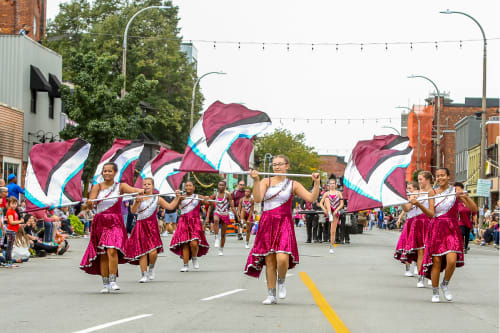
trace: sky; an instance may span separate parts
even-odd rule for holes
[[[469,13],[481,24],[488,39],[499,38],[488,42],[487,85],[487,97],[496,98],[500,97],[500,1],[426,0],[417,2],[353,0],[346,2],[322,0],[297,1],[291,0],[255,1],[225,0],[173,0],[174,5],[179,7],[181,35],[186,42],[192,41],[198,51],[198,75],[213,71],[224,71],[228,75],[209,75],[202,79],[200,86],[205,97],[204,110],[217,100],[227,103],[242,103],[248,108],[265,112],[274,120],[269,132],[277,128],[285,128],[294,133],[304,133],[308,144],[321,154],[346,156],[358,141],[369,139],[374,135],[396,133],[400,128],[400,110],[395,107],[425,104],[425,100],[434,89],[430,82],[423,79],[408,79],[411,74],[427,76],[437,85],[441,93],[448,92],[453,102],[462,103],[465,97],[482,97],[482,61],[483,47],[481,31],[472,20],[460,14],[445,15],[438,12],[447,9]],[[47,8],[49,20],[57,15],[59,4],[68,0],[50,0]],[[412,49],[407,45],[366,45],[367,43],[415,42]],[[240,41],[240,48],[235,44],[225,44],[221,41]],[[355,43],[351,45],[335,47],[335,43]],[[270,43],[290,43],[289,49],[284,45],[273,45]],[[431,44],[415,44],[419,41],[431,41]],[[440,41],[458,41],[453,43],[440,43]],[[470,38],[481,41],[467,42]],[[251,46],[244,42],[257,42]],[[327,42],[333,45],[316,45]]]

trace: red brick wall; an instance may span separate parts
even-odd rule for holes
[[[4,157],[8,157],[23,160],[23,122],[24,116],[23,112],[10,108],[0,104],[0,119],[6,120],[8,121],[0,121],[0,169],[2,169],[2,162]],[[0,178],[3,177],[3,169],[0,173]],[[24,175],[21,180],[24,187]]]
[[[431,158],[432,152],[431,136],[432,130],[433,106],[429,105],[428,106],[414,105],[411,113],[408,115],[407,130],[407,135],[410,140],[410,145],[413,149],[412,161],[406,171],[406,179],[408,182],[412,181],[413,174],[417,169],[430,171]],[[420,120],[420,159],[419,164],[417,167],[418,138],[418,119],[414,112],[417,112]]]
[[[17,34],[22,27],[23,24],[27,24],[29,32],[28,36],[39,42],[44,36],[46,29],[46,10],[47,0],[0,0],[0,34]],[[34,21],[35,16],[37,25],[36,30],[36,36],[33,35],[34,29],[33,27]]]
[[[324,156],[320,156],[320,164],[319,169],[322,171],[327,172],[329,177],[332,173],[338,178],[344,175],[344,172],[347,164],[344,162],[342,162],[343,158],[337,156],[329,155],[322,155]]]

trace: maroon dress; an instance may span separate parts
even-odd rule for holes
[[[125,254],[125,243],[127,239],[127,232],[125,228],[123,218],[121,212],[122,198],[117,198],[98,202],[97,207],[97,213],[93,219],[89,243],[85,253],[80,264],[80,268],[89,274],[97,275],[101,275],[100,266],[100,255],[105,254],[107,248],[114,248],[117,250],[120,264],[126,263]],[[100,190],[97,197],[98,199],[120,195],[120,184],[116,183],[109,188],[104,190]]]
[[[180,202],[181,215],[178,221],[176,229],[170,244],[170,251],[178,255],[182,258],[182,248],[184,244],[189,244],[189,241],[198,240],[199,249],[196,257],[200,257],[208,253],[209,245],[206,239],[200,218],[200,202],[201,201],[188,197]],[[199,195],[193,195],[195,199]]]
[[[130,260],[130,264],[139,265],[139,258],[155,250],[159,253],[163,252],[163,244],[160,235],[158,224],[157,215],[158,197],[156,196],[142,202],[141,203],[137,212],[137,221],[126,244],[126,258]]]
[[[253,247],[249,254],[245,268],[244,273],[255,278],[259,277],[265,263],[265,256],[275,253],[285,253],[289,254],[289,269],[294,268],[299,262],[299,256],[295,234],[294,223],[292,217],[293,183],[290,179],[285,179],[283,182],[269,187],[266,192],[263,199],[264,207],[259,223]]]

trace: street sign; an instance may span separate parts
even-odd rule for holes
[[[478,196],[484,197],[488,197],[490,196],[491,184],[491,180],[487,179],[478,179],[476,196],[477,195]]]

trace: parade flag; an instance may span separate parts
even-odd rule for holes
[[[206,172],[217,173],[215,172],[229,173],[248,170],[250,155],[253,149],[252,139],[272,124],[269,117],[265,112],[251,110],[240,104],[225,104],[217,100],[206,110],[191,131],[180,169],[183,171]]]
[[[183,155],[174,151],[161,147],[159,154],[154,158],[146,163],[136,181],[135,186],[137,188],[142,188],[143,179],[148,177],[154,179],[154,188],[160,193],[173,193],[180,185],[185,174],[185,172],[176,171],[179,169]]]
[[[140,141],[135,141],[119,139],[115,139],[112,146],[102,157],[97,167],[93,180],[93,185],[104,181],[101,174],[104,164],[110,162],[116,163],[118,167],[118,171],[115,177],[115,182],[123,182],[133,186],[134,170],[135,166],[144,147],[144,144]]]
[[[412,154],[412,149],[409,145],[409,138],[395,135],[383,135],[381,136],[376,136],[371,140],[359,141],[356,145],[347,164],[344,175],[344,196],[348,201],[348,212],[354,212],[369,209],[387,207],[395,204],[399,204],[407,199],[406,193],[405,170],[410,163]]]
[[[90,148],[90,144],[84,140],[75,138],[64,142],[43,143],[34,145],[30,150],[25,179],[25,191],[27,210],[39,208],[43,208],[56,207],[74,202],[79,202],[82,198],[82,186],[81,182],[82,170],[89,153]]]

